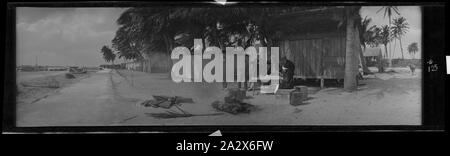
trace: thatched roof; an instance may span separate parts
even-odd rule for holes
[[[286,35],[290,35],[300,33],[322,33],[327,32],[340,31],[344,30],[343,24],[344,16],[344,8],[338,7],[301,7],[298,9],[293,9],[286,12],[271,17],[272,24],[273,28],[282,32]]]
[[[364,52],[363,54],[365,57],[370,56],[381,56],[382,54],[381,48],[379,47],[366,47]]]

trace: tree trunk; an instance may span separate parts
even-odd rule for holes
[[[388,57],[387,44],[384,44],[385,49],[385,53],[384,58],[387,59]]]
[[[112,69],[115,69],[114,60],[112,60]]]
[[[381,65],[383,69],[382,68],[381,72],[384,72],[384,64],[382,60],[380,60]],[[385,50],[387,53],[387,46],[385,44]],[[387,59],[387,58],[386,57],[386,59]]]
[[[384,72],[384,65],[382,60],[381,62],[382,67],[383,65],[383,71],[381,72]],[[386,52],[387,50],[387,46],[385,44],[384,49]],[[389,58],[386,57],[386,58],[389,62]]]
[[[378,73],[380,73],[384,72],[384,67],[382,61],[382,56],[378,56],[377,59],[377,63]]]
[[[396,51],[396,39],[394,42],[394,47],[392,53],[391,51],[391,55],[390,58],[394,58],[394,54]]]
[[[392,54],[392,46],[390,45],[393,45],[389,42],[391,41],[388,42],[389,48],[389,52],[391,56]],[[392,57],[389,57],[388,62],[389,60],[389,67],[392,67]],[[389,15],[389,28],[391,28],[391,18]]]
[[[346,46],[345,73],[344,86],[344,90],[349,91],[353,91],[357,89],[357,82],[356,78],[358,71],[358,50],[361,50],[359,38],[359,31],[354,24],[357,16],[359,15],[359,12],[356,16],[355,11],[356,10],[360,10],[353,7],[349,7],[346,11],[346,15],[347,19],[346,24]]]
[[[402,45],[401,38],[399,38],[399,42],[402,56],[402,59],[404,59],[403,49]]]
[[[392,67],[392,57],[388,57],[388,66],[391,67]],[[392,51],[390,51],[390,55],[392,55]]]
[[[389,67],[392,67],[392,58],[388,58],[388,61]]]
[[[148,54],[144,52],[142,53],[143,59],[143,72],[150,73],[151,71],[151,65],[150,58],[149,54]]]
[[[364,50],[362,50],[360,51],[359,55],[361,62],[364,74],[369,73],[370,73],[370,71],[367,66],[366,61],[363,54],[363,51],[365,51],[366,47],[364,45]]]
[[[166,51],[168,55],[168,65],[167,69],[168,73],[168,77],[171,77],[171,69],[174,63],[172,62],[173,60],[171,58],[171,52],[173,48],[173,43],[172,39],[168,36],[167,35],[163,35],[164,42],[166,46]]]

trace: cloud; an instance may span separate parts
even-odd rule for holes
[[[117,27],[115,21],[119,16],[123,10],[118,8],[69,8],[65,9],[59,8],[19,8],[17,14],[16,34],[17,40],[17,64],[34,64],[35,57],[38,55],[40,62],[50,65],[65,65],[70,64],[87,65],[91,65],[95,66],[104,63],[98,51],[102,45],[109,44],[115,34]]]
[[[65,39],[70,41],[74,41],[85,38],[102,36],[103,35],[107,35],[114,32],[107,30],[102,30],[101,27],[105,25],[105,20],[103,14],[90,14],[84,13],[81,9],[72,14],[61,14],[54,16],[50,16],[33,23],[26,23],[22,22],[19,26],[32,33],[41,33],[43,37],[47,38],[61,36],[62,39]]]

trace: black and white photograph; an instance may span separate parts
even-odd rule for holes
[[[274,126],[278,125],[299,126],[317,125],[332,126],[353,126],[394,125],[417,126],[422,125],[422,72],[430,69],[423,66],[428,60],[423,60],[422,31],[422,10],[420,5],[376,5],[327,6],[309,5],[239,5],[234,6],[229,3],[200,6],[192,5],[166,5],[123,7],[16,7],[15,12],[16,88],[15,123],[16,127],[114,126],[192,126],[237,125],[250,126],[259,125]]]

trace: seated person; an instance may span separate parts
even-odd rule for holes
[[[289,60],[288,60],[285,56],[281,58],[280,63],[280,74],[282,78],[281,82],[280,83],[280,88],[285,89],[289,89],[293,88],[294,83],[294,79],[293,79],[295,67],[294,63]]]

